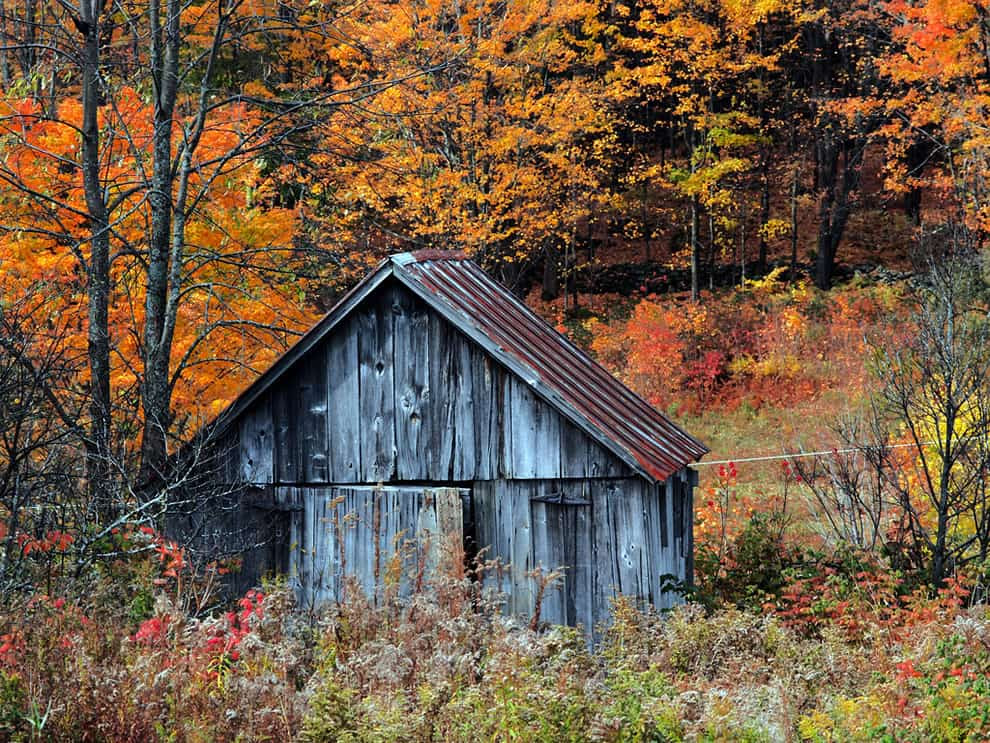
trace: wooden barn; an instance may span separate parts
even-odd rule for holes
[[[253,529],[253,547],[245,559],[242,585],[273,569],[285,572],[304,606],[338,598],[344,576],[352,576],[371,594],[380,589],[389,561],[414,558],[429,543],[454,538],[471,554],[482,548],[509,567],[489,579],[501,582],[511,612],[532,613],[536,595],[534,568],[563,569],[563,579],[542,599],[542,620],[591,628],[608,617],[610,599],[618,592],[664,608],[677,600],[663,589],[670,576],[691,582],[694,472],[687,467],[708,449],[646,403],[459,253],[423,251],[392,256],[377,268],[231,405],[210,430],[220,452],[207,477],[215,488],[234,494],[227,517],[211,520],[195,513],[174,520],[171,528],[193,533],[198,544],[223,540],[223,520]]]

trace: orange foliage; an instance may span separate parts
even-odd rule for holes
[[[244,156],[224,179],[212,186],[187,227],[180,306],[171,366],[179,372],[172,397],[175,408],[186,416],[214,416],[252,376],[250,370],[267,368],[287,340],[279,325],[302,329],[312,317],[302,306],[305,288],[292,274],[291,237],[297,226],[294,212],[257,203],[252,193],[263,179],[252,159]],[[86,205],[77,166],[81,109],[72,98],[60,103],[56,116],[39,118],[38,105],[26,99],[0,100],[5,116],[0,121],[0,146],[7,168],[31,190],[55,196],[43,206],[9,190],[0,194],[1,221],[24,228],[0,232],[0,259],[6,267],[0,278],[0,296],[13,299],[41,283],[49,288],[47,295],[51,315],[76,318],[64,342],[79,356],[85,352],[87,327],[85,265],[89,258],[89,244],[85,241]],[[118,200],[113,226],[115,253],[111,269],[112,289],[110,312],[111,343],[114,350],[111,385],[122,411],[134,411],[140,377],[140,329],[144,323],[143,251],[147,250],[147,193],[133,188],[135,170],[147,167],[154,118],[150,106],[136,90],[119,90],[114,110],[101,109],[103,128],[125,128],[128,136],[109,136],[102,158],[108,201]],[[244,131],[256,125],[258,117],[245,105],[226,109],[203,133],[202,153],[205,160],[232,149]],[[66,245],[60,235],[67,228],[80,235],[76,244]]]
[[[783,591],[779,599],[766,604],[764,608],[773,611],[789,626],[809,635],[818,634],[827,627],[837,628],[848,640],[862,641],[870,635],[884,637],[891,642],[903,641],[911,628],[952,617],[966,607],[972,582],[964,575],[947,579],[944,586],[933,593],[925,586],[909,591],[904,577],[886,565],[864,557],[864,563],[835,566],[825,565],[809,576],[793,579]],[[902,672],[911,676],[911,667],[905,667]]]
[[[605,59],[604,34],[597,3],[544,1],[508,4],[479,0],[459,4],[415,0],[400,7],[370,2],[354,9],[321,52],[332,60],[335,86],[382,85],[381,92],[344,116],[328,120],[320,131],[324,151],[314,156],[308,184],[308,206],[333,225],[332,238],[341,245],[371,247],[380,251],[427,245],[443,248],[461,248],[513,262],[570,240],[578,223],[594,218],[603,201],[597,149],[608,136],[601,80],[587,74]]]
[[[987,5],[981,0],[888,0],[885,9],[892,21],[890,50],[878,61],[891,85],[879,102],[894,114],[884,131],[888,148],[886,186],[892,190],[924,189],[942,201],[948,200],[963,208],[973,226],[984,231],[990,228],[990,209],[982,195],[982,179],[990,162],[990,142],[987,107],[990,97],[986,53],[990,32],[986,21]]]

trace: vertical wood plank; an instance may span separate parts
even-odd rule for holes
[[[209,473],[206,477],[211,478],[216,477],[217,482],[208,482],[206,487],[214,492],[226,490],[241,481],[241,465],[240,426],[233,427],[207,451],[204,469]]]
[[[595,627],[595,620],[593,603],[595,550],[592,538],[593,532],[592,506],[571,506],[573,517],[572,522],[564,526],[573,533],[573,548],[572,567],[570,572],[567,598],[568,602],[568,623],[583,626],[590,637]],[[582,483],[584,491],[583,498],[590,501],[589,487],[587,483]]]
[[[682,475],[686,480],[686,501],[685,508],[687,517],[686,522],[687,551],[684,580],[689,587],[694,585],[694,523],[695,519],[694,502],[694,492],[697,482],[697,472],[693,470],[682,471]]]
[[[430,316],[430,385],[433,410],[436,416],[432,440],[435,454],[431,476],[436,481],[462,481],[474,478],[476,450],[473,391],[474,374],[471,348],[466,339],[441,316],[431,311]]]
[[[299,429],[297,437],[298,443],[298,458],[297,475],[307,483],[326,483],[329,477],[328,409],[329,405],[328,393],[327,354],[326,348],[320,348],[301,362],[302,366],[299,376],[299,390],[300,402],[298,416],[295,422]]]
[[[300,546],[301,536],[305,527],[305,514],[303,510],[289,512],[289,526],[287,540],[288,563],[287,568],[287,581],[290,588],[295,594],[297,602],[300,606],[304,606],[303,585],[301,573]],[[301,500],[295,488],[279,488],[276,492],[277,501],[288,506],[302,506]]]
[[[661,547],[665,550],[669,547],[669,532],[668,521],[666,517],[668,505],[671,499],[672,483],[670,479],[660,484],[659,488],[660,510],[661,517],[660,522]]]
[[[631,549],[635,550],[634,558],[637,574],[637,594],[641,604],[652,603],[654,598],[649,542],[650,541],[647,502],[649,497],[650,487],[644,480],[630,480],[629,488],[635,492],[635,498],[628,501],[628,521],[630,532]]]
[[[396,450],[397,454],[396,469],[398,478],[404,480],[427,479],[432,468],[433,453],[429,447],[432,437],[435,410],[429,386],[429,315],[425,306],[414,297],[404,292],[397,294],[393,312],[395,414]]]
[[[593,588],[593,612],[595,625],[608,623],[611,615],[611,601],[617,591],[621,589],[618,571],[612,508],[608,484],[602,481],[592,481],[592,489],[593,530],[595,551],[595,558]]]
[[[544,401],[533,395],[533,399],[536,412],[536,473],[539,478],[560,478],[560,429],[563,421],[559,413]]]
[[[516,570],[513,539],[514,533],[513,511],[514,502],[509,488],[505,480],[494,480],[493,502],[495,533],[495,539],[492,546],[494,552],[504,564],[504,574],[503,589],[507,595],[506,607],[511,613],[519,613],[518,601],[519,597],[516,592]]]
[[[531,483],[519,482],[506,483],[506,495],[511,504],[511,514],[507,526],[511,527],[510,538],[510,545],[512,565],[512,584],[514,612],[526,616],[531,616],[534,609],[534,588],[533,579],[526,576],[534,567],[532,559],[530,492]]]
[[[475,534],[479,551],[485,561],[500,559],[508,563],[507,558],[500,552],[498,540],[498,527],[494,481],[486,480],[474,482],[472,490],[475,518]],[[485,574],[483,582],[486,589],[502,590],[500,571],[491,571]]]
[[[565,544],[572,536],[564,533],[562,522],[564,515],[561,507],[539,501],[532,501],[530,505],[532,542],[531,546],[533,567],[541,569],[545,575],[554,571],[561,572],[561,579],[546,587],[542,599],[540,621],[555,624],[567,624],[566,597],[571,567],[565,558],[566,549]],[[545,496],[550,488],[547,483],[540,483],[539,496]]]
[[[364,590],[363,577],[366,568],[365,559],[365,552],[362,548],[366,540],[363,531],[364,518],[363,509],[363,500],[361,491],[349,487],[340,489],[342,500],[340,521],[341,525],[342,555],[342,571],[341,576],[342,584],[353,578],[357,585],[359,590]],[[348,600],[347,591],[342,589],[343,599]]]
[[[274,439],[270,397],[266,395],[242,417],[239,433],[240,451],[240,477],[243,482],[251,484],[272,484],[274,477]]]
[[[379,514],[380,542],[381,552],[379,562],[379,591],[383,596],[387,587],[389,587],[391,560],[395,550],[398,519],[398,493],[395,488],[384,487],[379,490],[379,500],[378,504]]]
[[[429,351],[428,356],[429,369],[428,376],[428,385],[431,395],[430,411],[434,416],[427,445],[433,454],[429,475],[430,479],[439,482],[449,481],[452,477],[453,461],[455,450],[456,415],[457,411],[456,398],[459,392],[457,388],[457,359],[453,357],[453,331],[443,318],[431,311],[428,320]]]
[[[376,493],[363,487],[361,490],[355,489],[355,501],[358,527],[355,533],[356,556],[354,574],[358,579],[364,594],[372,601],[375,595],[375,543],[374,533]]]
[[[633,599],[638,603],[642,600],[644,592],[641,582],[641,566],[643,562],[642,548],[643,542],[641,500],[637,481],[625,481],[611,485],[609,494],[610,504],[615,532],[616,563],[619,577],[619,592]]]
[[[360,407],[357,347],[357,335],[353,322],[348,321],[341,324],[330,337],[328,348],[329,430],[331,477],[334,482],[357,482],[360,478]]]
[[[520,379],[512,377],[510,388],[510,447],[512,467],[511,476],[518,479],[555,478],[560,475],[560,416],[532,392],[530,387]]]
[[[357,323],[358,332],[359,379],[361,431],[361,468],[363,481],[368,483],[383,482],[392,479],[395,471],[395,420],[393,326],[392,316],[395,293],[391,288],[381,292],[359,310]]]
[[[499,448],[497,478],[512,479],[515,466],[513,462],[513,428],[511,404],[512,375],[501,367],[493,366],[498,371],[494,376],[494,391],[495,403],[498,407],[498,414],[497,418],[498,432],[491,442],[492,446],[497,443]]]
[[[454,452],[451,474],[452,481],[466,481],[474,479],[477,468],[476,458],[477,450],[474,401],[474,376],[472,366],[473,357],[471,344],[463,335],[455,331],[453,356],[456,361],[456,384],[457,394],[455,398],[456,409],[455,414],[456,425],[454,443]]]
[[[512,375],[508,388],[508,416],[509,424],[506,428],[506,458],[510,465],[508,477],[515,479],[534,479],[537,473],[536,434],[538,412],[535,407],[532,396],[527,387]]]
[[[502,449],[502,427],[501,423],[502,409],[497,393],[498,368],[488,355],[480,349],[474,348],[470,351],[472,371],[472,389],[476,450],[474,480],[495,480],[500,470],[500,456]]]
[[[668,546],[664,549],[666,560],[666,572],[671,575],[677,576],[680,574],[679,569],[679,559],[677,553],[677,545],[674,535],[674,503],[677,497],[675,485],[675,478],[672,477],[668,479],[666,488],[667,500],[664,518],[667,525],[667,533],[669,536]]]
[[[663,608],[663,595],[661,591],[662,559],[660,505],[660,494],[663,490],[663,484],[658,485],[643,483],[644,526],[646,542],[644,550],[646,558],[648,573],[647,577],[651,601],[658,608]]]
[[[313,488],[313,496],[317,503],[316,512],[318,516],[316,521],[317,537],[314,541],[315,545],[314,566],[317,566],[319,579],[315,581],[316,604],[337,600],[339,593],[339,551],[334,524],[334,519],[336,512],[336,491],[331,488]]]
[[[320,557],[316,552],[316,537],[319,526],[319,514],[320,508],[318,493],[311,489],[300,489],[300,493],[303,506],[306,515],[302,546],[302,577],[305,601],[304,607],[308,609],[315,608],[316,594],[316,584],[319,578],[320,568]]]
[[[420,509],[418,515],[416,527],[416,541],[425,552],[425,564],[427,573],[433,575],[441,564],[444,557],[444,551],[450,547],[452,542],[463,538],[463,528],[461,503],[459,490],[455,488],[433,488],[423,490]]]
[[[422,488],[402,488],[400,508],[400,530],[402,534],[401,543],[403,551],[403,565],[405,569],[404,579],[400,586],[401,595],[409,596],[414,586],[413,582],[419,569],[420,551],[416,539],[416,529],[422,504]]]
[[[324,549],[322,537],[324,532],[325,504],[325,495],[320,489],[310,488],[304,488],[303,492],[309,519],[309,526],[307,543],[308,567],[307,571],[309,600],[308,605],[313,608],[318,607],[323,597],[324,588],[328,578],[329,567],[326,553]]]
[[[298,392],[298,375],[293,373],[285,376],[272,390],[272,410],[274,441],[274,461],[276,482],[287,483],[296,483],[299,479],[297,469],[299,457],[298,429],[296,411]]]
[[[566,420],[562,419],[560,425],[560,476],[566,478],[582,478],[588,476],[590,468],[587,435],[573,424]]]

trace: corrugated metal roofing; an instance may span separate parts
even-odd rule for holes
[[[709,451],[704,445],[653,408],[491,278],[462,253],[431,250],[393,255],[343,298],[321,321],[281,357],[220,416],[215,425],[222,431],[391,274],[512,371],[520,375],[535,392],[595,439],[647,477],[662,481]]]
[[[658,480],[663,480],[709,451],[705,446],[643,400],[469,260],[458,254],[424,251],[393,256],[395,275],[412,290],[421,287],[420,296],[429,301],[427,294],[447,306],[449,318],[464,331],[466,323],[477,332],[468,334],[480,342],[487,337],[496,346],[489,349],[504,362],[508,356],[529,372],[523,376],[537,393],[586,430],[592,428],[600,434],[595,437],[626,460],[631,457],[643,471]]]

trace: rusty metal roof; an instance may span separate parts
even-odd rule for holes
[[[374,290],[391,275],[527,383],[539,395],[572,422],[643,475],[660,482],[708,452],[708,448],[657,411],[480,269],[461,252],[425,250],[391,256],[349,293],[336,306],[231,404],[214,424],[221,432]]]
[[[393,272],[399,280],[522,377],[542,397],[601,443],[645,474],[661,482],[710,450],[652,407],[509,292],[461,254],[423,251],[392,256]]]

